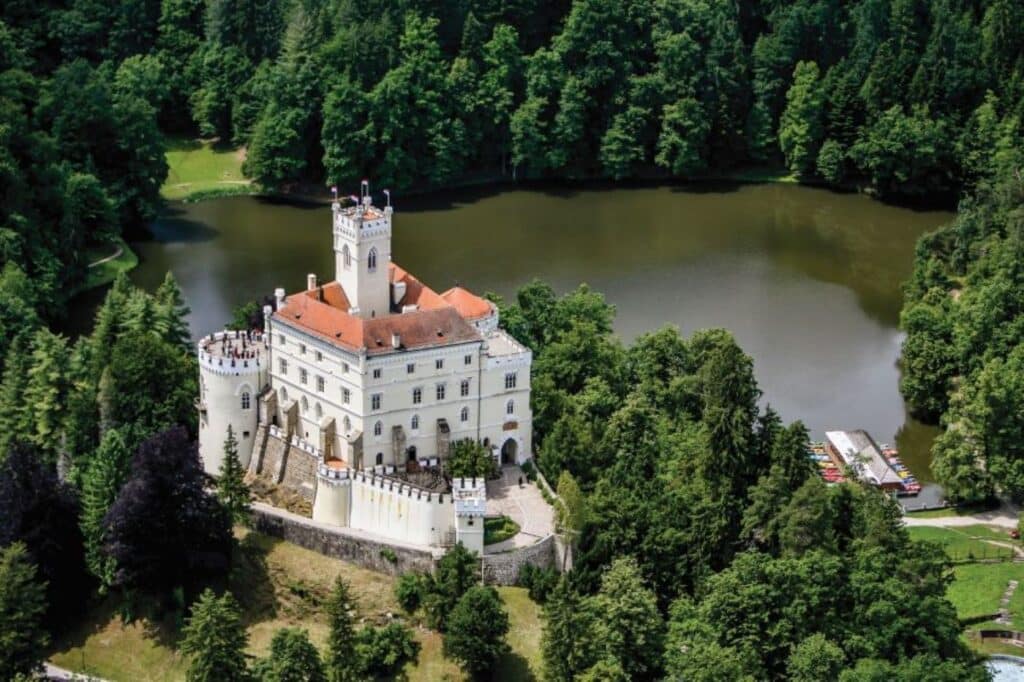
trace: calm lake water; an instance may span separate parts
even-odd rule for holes
[[[528,190],[470,190],[396,200],[392,258],[439,292],[458,282],[479,293],[490,290],[509,297],[530,278],[543,278],[563,292],[585,281],[618,307],[616,330],[627,343],[645,331],[671,323],[688,335],[700,328],[726,327],[753,358],[764,397],[788,420],[803,419],[816,437],[833,428],[866,428],[880,441],[896,442],[910,465],[924,481],[933,429],[908,421],[898,387],[900,283],[909,275],[916,238],[953,218],[948,212],[899,209],[862,197],[788,185]],[[132,277],[141,286],[155,287],[168,269],[174,272],[192,308],[191,326],[196,337],[222,327],[234,305],[269,293],[279,285],[291,291],[304,287],[306,272],[333,277],[329,207],[237,197],[192,204],[172,204],[153,227],[154,240],[134,245],[143,261]],[[79,310],[89,309],[89,296]]]

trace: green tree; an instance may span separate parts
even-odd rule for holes
[[[192,606],[190,614],[183,629],[183,636],[180,647],[181,651],[191,658],[186,677],[189,682],[222,682],[243,681],[251,679],[244,651],[248,638],[241,616],[241,611],[234,597],[228,591],[219,597],[210,589],[206,589]]]
[[[28,678],[41,670],[49,642],[49,637],[43,624],[43,617],[46,610],[46,586],[37,579],[36,568],[23,543],[14,543],[0,550],[0,676],[4,679],[18,679],[22,674]]]
[[[224,443],[224,456],[221,463],[217,485],[217,496],[235,524],[248,525],[250,518],[251,496],[250,491],[244,480],[245,472],[240,462],[238,454],[238,443],[232,427],[229,423],[226,439]]]
[[[827,639],[824,635],[817,633],[805,639],[795,646],[787,661],[787,667],[788,679],[794,682],[816,682],[829,679],[837,679],[841,671],[845,666],[845,656],[842,650],[838,646]]]
[[[786,96],[787,104],[780,121],[778,137],[780,146],[790,170],[801,175],[807,175],[813,172],[823,135],[822,119],[824,102],[824,97],[819,80],[820,73],[817,63],[804,61],[797,64],[793,77],[793,83]]]
[[[494,458],[488,448],[471,439],[462,439],[453,444],[446,466],[448,475],[454,478],[486,478],[492,476],[495,470],[495,463]]]
[[[432,627],[444,632],[448,617],[462,596],[479,580],[479,558],[460,543],[456,543],[437,563],[424,602],[424,606],[428,621]]]
[[[154,294],[153,299],[155,309],[153,330],[166,340],[187,352],[192,350],[191,336],[187,320],[190,310],[178,285],[172,273],[168,270],[163,281]]]
[[[466,591],[448,616],[443,641],[444,655],[458,661],[462,668],[475,678],[492,670],[500,657],[509,649],[505,638],[509,629],[508,614],[496,590],[489,586],[473,586]]]
[[[617,662],[631,680],[656,675],[661,666],[661,655],[664,633],[664,627],[654,593],[645,586],[637,562],[630,558],[617,558],[601,578],[601,586],[593,601],[592,608],[597,617],[592,632],[602,659],[612,660]]]
[[[91,458],[83,479],[81,498],[82,509],[80,521],[85,547],[86,563],[90,571],[100,582],[101,590],[108,588],[114,581],[115,563],[104,552],[106,530],[104,518],[116,499],[122,485],[127,477],[132,450],[124,433],[118,429],[109,429],[104,434],[98,448]]]
[[[31,361],[23,396],[25,403],[31,406],[29,428],[24,437],[37,447],[41,456],[50,464],[56,463],[63,435],[62,430],[66,401],[70,386],[69,377],[70,353],[65,339],[43,328],[35,334],[32,342]]]
[[[336,578],[325,609],[328,617],[328,627],[327,650],[324,663],[327,678],[332,682],[350,682],[358,678],[359,665],[356,654],[356,640],[354,626],[355,604],[348,584],[339,574]]]
[[[846,153],[840,144],[832,139],[827,139],[822,145],[816,160],[816,172],[824,179],[831,184],[838,185],[842,183],[845,177],[845,167]]]
[[[309,639],[307,632],[301,629],[286,627],[276,631],[271,641],[269,655],[257,663],[254,671],[255,677],[263,682],[326,682],[327,678],[318,651]]]

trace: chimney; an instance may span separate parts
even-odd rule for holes
[[[307,274],[307,290],[311,291],[317,288],[317,276],[313,273]]]
[[[273,308],[269,305],[264,305],[262,310],[263,314],[264,322],[264,334],[268,336],[267,340],[269,341],[270,325],[270,319],[273,312]]]
[[[275,289],[274,295],[275,293],[276,304],[275,309],[280,310],[284,305],[286,296],[285,295],[285,290],[279,287]]]
[[[401,347],[401,335],[397,332],[392,332],[391,338],[391,342],[392,348],[396,350]]]

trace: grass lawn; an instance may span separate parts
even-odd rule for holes
[[[999,506],[989,503],[985,504],[957,506],[952,506],[936,509],[921,511],[908,511],[906,515],[917,518],[939,518],[959,516],[968,516],[974,514],[993,510]]]
[[[999,603],[1010,579],[1021,581],[1022,585],[1011,601],[1010,608],[1015,622],[1024,622],[1024,614],[1021,610],[1024,606],[1024,564],[1003,562],[987,564],[965,564],[954,567],[954,582],[948,587],[947,596],[956,609],[958,617],[962,619],[972,618],[998,613]]]
[[[97,264],[88,268],[85,279],[73,294],[112,283],[120,273],[130,271],[138,265],[139,261],[138,256],[119,236],[114,244],[99,246],[86,249],[86,259],[89,264]],[[118,255],[109,260],[105,259],[114,254]]]
[[[995,540],[1008,543],[1014,542],[1005,532],[982,525],[973,525],[964,527],[948,528],[920,526],[908,527],[908,531],[912,539],[929,541],[941,544],[951,559],[957,561],[1005,558],[1012,558],[1013,553],[1011,549],[994,545],[983,540]]]
[[[243,539],[230,588],[242,605],[249,636],[249,654],[264,656],[275,631],[284,626],[297,626],[306,629],[316,645],[323,647],[327,632],[323,606],[335,577],[340,574],[349,582],[358,608],[358,623],[370,625],[385,624],[389,615],[402,613],[393,595],[395,579],[266,536],[239,531]],[[175,652],[176,624],[143,619],[124,625],[109,603],[92,610],[85,622],[54,645],[50,660],[59,666],[100,676],[113,682],[124,680],[183,680],[188,662]],[[539,679],[540,610],[521,588],[499,588],[510,612],[511,629],[508,638],[512,651],[502,665],[501,680]],[[423,627],[413,626],[421,647],[419,660],[404,671],[410,681],[465,678],[454,663],[443,658],[441,635]]]
[[[723,176],[728,179],[732,179],[744,182],[767,183],[798,184],[799,180],[798,176],[787,169],[781,168],[752,166],[752,167],[740,168]]]
[[[244,177],[241,168],[244,157],[244,150],[218,146],[208,141],[173,139],[168,142],[166,157],[169,167],[167,179],[161,189],[161,195],[168,200],[183,200],[206,195],[219,195],[249,193],[253,190],[253,183]]]
[[[519,525],[509,517],[505,516],[500,517],[485,519],[484,538],[484,544],[489,545],[501,542],[515,536],[520,530]]]

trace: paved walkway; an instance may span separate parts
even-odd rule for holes
[[[554,532],[554,510],[544,499],[537,484],[528,482],[525,475],[518,466],[507,466],[502,469],[501,479],[487,481],[487,492],[486,515],[491,516],[508,516],[520,526],[520,532],[508,540],[485,547],[485,554],[493,554],[531,545]],[[524,482],[521,488],[518,483],[520,476]]]
[[[908,527],[920,526],[953,527],[975,525],[981,524],[998,526],[1003,528],[1014,529],[1018,526],[1019,509],[1005,502],[1000,508],[990,511],[967,515],[932,517],[919,517],[911,515],[904,516],[904,522]]]
[[[59,681],[94,682],[106,682],[102,678],[90,676],[73,672],[57,666],[47,661],[44,665],[44,673],[45,679]]]

